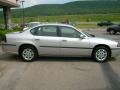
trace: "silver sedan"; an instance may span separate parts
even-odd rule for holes
[[[37,57],[40,55],[41,56],[67,56],[72,57],[89,56],[93,57],[96,61],[101,62],[103,62],[107,60],[111,57],[114,57],[118,55],[120,51],[120,43],[116,42],[116,41],[100,38],[94,36],[87,33],[85,33],[79,30],[73,26],[64,24],[58,24],[54,23],[52,24],[41,24],[37,26],[30,28],[29,29],[22,32],[17,32],[6,34],[5,42],[2,45],[4,51],[6,52],[18,54],[22,57],[23,60],[28,61],[32,61]]]

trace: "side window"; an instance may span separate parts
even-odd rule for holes
[[[61,33],[62,38],[63,37],[67,37],[76,38],[78,37],[77,31],[74,30],[74,29],[67,27],[60,27]]]
[[[36,36],[40,35],[40,30],[41,32],[42,27],[38,27],[31,29],[31,31],[30,32],[34,35],[38,35]]]
[[[57,36],[57,30],[56,26],[43,26],[40,33],[41,36]]]
[[[41,27],[37,27],[32,29],[31,32],[33,35],[42,36],[57,36],[57,27],[55,26],[43,26]]]

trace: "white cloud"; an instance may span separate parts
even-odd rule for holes
[[[24,6],[26,7],[35,5],[39,3],[39,0],[25,0]]]
[[[31,5],[36,5],[38,2],[38,0],[30,0],[29,2],[31,7]]]

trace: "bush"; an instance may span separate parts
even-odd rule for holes
[[[3,32],[1,32],[0,30],[0,41],[2,41],[5,36],[6,32],[1,31]]]
[[[20,31],[22,29],[20,28],[13,28],[15,29],[11,30],[0,29],[0,41],[1,41],[5,38],[5,34],[12,32]]]

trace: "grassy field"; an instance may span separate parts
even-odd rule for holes
[[[25,23],[38,21],[39,22],[63,22],[67,20],[67,19],[74,24],[79,28],[98,28],[97,23],[101,21],[105,21],[109,20],[116,23],[120,23],[120,13],[116,14],[89,14],[75,15],[68,15],[54,16],[44,16],[30,17],[25,17]],[[18,23],[18,24],[22,23],[22,17],[18,18],[12,18],[12,22],[14,23]],[[3,18],[0,18],[0,24],[3,24]]]
[[[26,17],[25,15],[25,22],[31,22],[35,21],[44,22],[62,22],[66,20],[67,19],[68,19],[72,22],[89,22],[87,21],[91,22],[106,21],[108,20],[116,22],[120,22],[120,13],[116,13],[118,14],[88,14],[74,15],[67,15],[53,16],[42,16],[30,17]],[[13,22],[16,23],[22,23],[22,16],[19,18],[12,18]],[[0,18],[0,23],[3,23],[3,18]]]
[[[77,22],[88,21],[92,22],[95,21],[104,21],[108,20],[113,21],[120,21],[120,13],[116,14],[88,14],[74,15],[67,15],[53,16],[44,16],[30,17],[26,17],[25,20],[27,22],[38,21],[43,22],[47,22],[45,21],[50,22],[61,22],[67,20],[65,19],[69,19],[72,23],[73,22],[79,21]],[[13,22],[18,23],[22,22],[21,21],[22,16],[21,18],[13,18]]]

